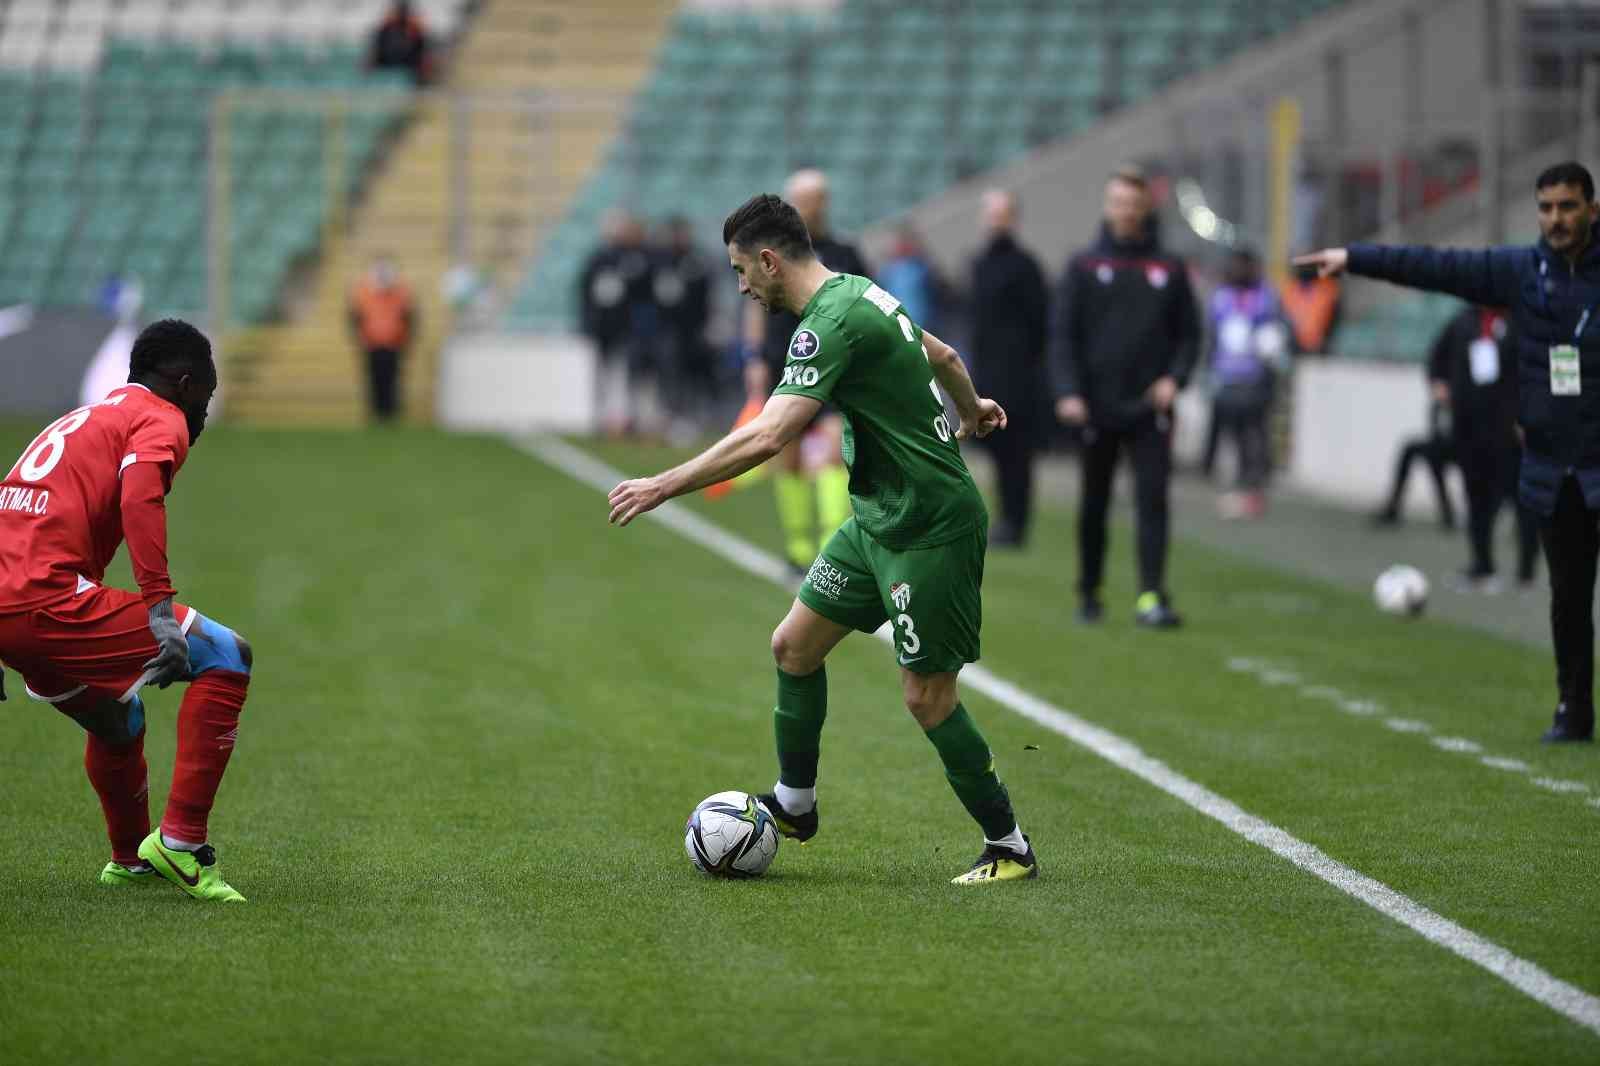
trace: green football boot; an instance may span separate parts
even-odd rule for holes
[[[159,830],[145,838],[138,850],[139,856],[154,867],[155,871],[195,899],[229,902],[244,902],[246,898],[224,881],[217,866],[215,850],[208,844],[192,852],[170,849],[162,844]]]
[[[951,883],[958,885],[983,884],[1004,881],[1036,878],[1039,873],[1039,864],[1028,838],[1025,834],[1024,839],[1029,845],[1025,854],[1020,855],[1009,848],[989,844],[967,872],[952,879]]]
[[[133,866],[128,866],[115,861],[109,861],[99,875],[98,880],[101,885],[122,886],[146,883],[153,883],[159,879],[154,867],[147,863],[141,862]]]

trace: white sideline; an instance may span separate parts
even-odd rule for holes
[[[1146,782],[1414,931],[1435,944],[1476,965],[1595,1034],[1600,1036],[1600,998],[1557,978],[1533,962],[1521,958],[1323,853],[1320,849],[1255,816],[1143,752],[1135,744],[1045,701],[975,663],[962,670],[962,682],[1020,715],[1064,737]],[[648,516],[751,573],[788,586],[794,582],[779,559],[675,503],[668,503]],[[513,445],[580,482],[606,493],[626,476],[584,452],[554,437],[513,437]],[[885,629],[878,636],[892,640]]]

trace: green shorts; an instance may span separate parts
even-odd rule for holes
[[[810,609],[836,623],[865,632],[874,632],[886,622],[893,622],[897,663],[917,673],[954,672],[980,657],[981,589],[987,541],[986,529],[980,528],[937,547],[904,551],[890,551],[862,532],[852,516],[830,538],[799,589],[798,598]]]

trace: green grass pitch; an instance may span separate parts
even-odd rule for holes
[[[602,497],[497,440],[427,432],[279,433],[209,430],[170,498],[174,576],[183,597],[251,639],[256,675],[212,828],[227,875],[251,900],[244,908],[204,907],[161,885],[114,891],[94,883],[107,849],[75,726],[19,693],[1,708],[0,1058],[20,1063],[140,1062],[173,1053],[232,1063],[343,1062],[1200,1063],[1595,1063],[1599,1037],[1122,771],[980,696],[968,695],[1045,867],[1039,882],[981,890],[948,887],[980,843],[899,698],[888,647],[853,637],[832,658],[818,838],[805,848],[786,842],[766,879],[728,884],[696,875],[682,850],[683,818],[705,794],[772,783],[770,633],[789,597],[651,521],[610,530]],[[1175,769],[1460,924],[1591,993],[1600,988],[1600,751],[1542,749],[1534,741],[1551,696],[1547,653],[1434,622],[1381,618],[1363,596],[1178,543],[1173,573],[1193,625],[1177,635],[1133,630],[1126,529],[1118,530],[1105,627],[1073,626],[1071,515],[1046,511],[1028,553],[991,556],[985,591],[984,664],[1005,678],[1130,739]],[[775,541],[768,489],[691,507],[760,543]],[[148,696],[154,812],[169,782],[177,688]],[[1511,773],[1435,743],[1457,737],[1531,768]],[[606,460],[641,473],[668,461],[661,451],[608,447]],[[0,452],[15,456],[37,426],[0,425]],[[1318,685],[1383,707],[1373,715],[1341,711]]]

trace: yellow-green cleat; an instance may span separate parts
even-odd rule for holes
[[[170,849],[162,844],[159,830],[145,838],[138,850],[139,857],[152,865],[156,873],[174,884],[187,894],[196,899],[226,902],[244,902],[246,898],[224,881],[217,866],[215,850],[208,844],[193,852]]]
[[[1027,851],[1020,855],[1008,848],[990,844],[967,872],[952,879],[951,883],[958,885],[984,884],[996,882],[1036,878],[1039,873],[1039,863],[1025,834],[1023,840],[1029,844]]]
[[[130,867],[115,861],[109,861],[99,875],[98,880],[101,885],[122,886],[147,883],[153,883],[159,879],[155,869],[147,863],[142,862]]]

